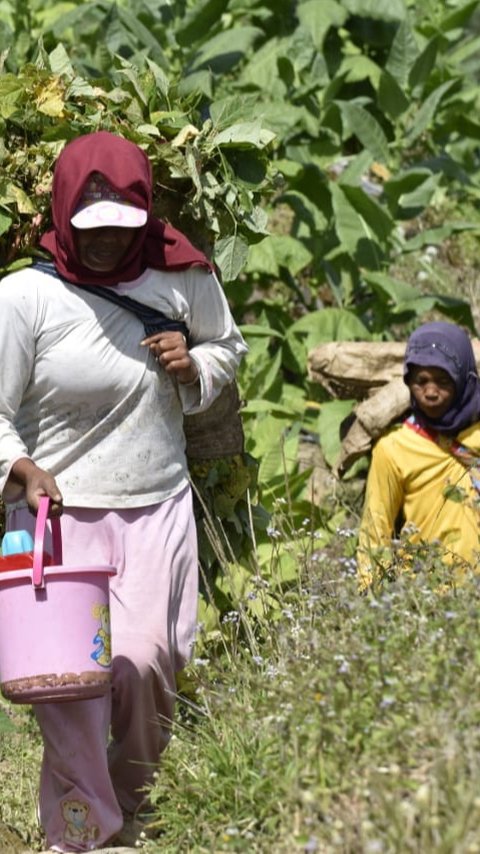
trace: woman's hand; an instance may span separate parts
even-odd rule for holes
[[[56,483],[55,479],[49,472],[42,469],[35,465],[32,460],[25,458],[20,458],[12,467],[9,477],[12,481],[24,487],[27,504],[30,512],[36,515],[38,510],[40,498],[46,496],[51,498],[49,516],[60,516],[63,511],[63,497]]]
[[[159,363],[165,369],[167,373],[174,375],[180,383],[189,384],[195,382],[198,377],[198,370],[194,362],[190,357],[186,339],[184,335],[180,332],[161,332],[144,339],[140,345],[148,346]]]

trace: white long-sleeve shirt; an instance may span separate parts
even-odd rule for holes
[[[5,277],[0,283],[0,489],[5,500],[19,506],[24,505],[22,488],[6,481],[14,461],[26,456],[55,476],[66,506],[101,508],[127,508],[151,505],[177,494],[187,483],[183,413],[194,413],[208,408],[226,383],[232,380],[246,346],[232,318],[224,293],[214,274],[196,268],[170,273],[148,269],[136,281],[117,285],[116,290],[165,313],[169,317],[184,320],[189,330],[190,353],[199,371],[200,381],[191,386],[177,383],[157,363],[148,347],[139,345],[145,336],[142,323],[130,312],[43,271],[28,268]]]

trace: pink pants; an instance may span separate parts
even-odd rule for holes
[[[117,575],[111,580],[110,597],[113,665],[113,687],[111,697],[63,703],[37,704],[35,710],[44,741],[44,753],[40,785],[40,815],[49,846],[60,852],[92,850],[104,843],[123,827],[122,810],[133,812],[145,798],[144,788],[151,780],[161,753],[168,743],[174,707],[176,686],[175,674],[188,660],[193,644],[196,618],[198,570],[196,533],[189,487],[180,494],[158,505],[122,511],[67,508],[61,518],[65,565],[79,565],[87,563],[111,564],[117,567]],[[11,512],[8,521],[8,530],[33,529],[35,521],[26,509]]]

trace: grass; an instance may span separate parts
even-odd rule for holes
[[[165,854],[216,854],[223,851],[274,854],[302,852],[377,854],[400,852],[473,854],[480,851],[480,578],[468,578],[461,587],[444,589],[444,571],[435,560],[423,562],[424,571],[386,583],[373,595],[358,595],[352,555],[356,532],[342,526],[326,548],[305,550],[304,536],[298,538],[299,580],[283,592],[266,576],[258,582],[269,592],[268,609],[260,620],[253,617],[247,600],[238,602],[237,610],[226,614],[221,625],[223,643],[215,632],[200,637],[196,657],[185,674],[171,745],[163,757],[151,793],[156,838],[147,849]],[[14,712],[14,731],[2,734],[0,766],[4,783],[0,820],[18,829],[33,850],[42,847],[34,816],[40,745],[32,716],[19,706]]]
[[[41,757],[41,743],[33,713],[28,706],[10,706],[6,701],[2,701],[0,707],[0,773],[2,781],[2,797],[0,801],[0,851],[9,854],[24,852],[27,848],[42,849],[42,835],[38,827],[36,817],[38,785]]]
[[[174,740],[164,760],[151,797],[157,805],[162,852],[213,852],[222,851],[267,852],[480,852],[479,653],[479,582],[472,578],[460,590],[438,593],[439,577],[435,574],[388,584],[379,596],[360,597],[346,562],[325,557],[312,565],[300,591],[286,597],[284,612],[262,648],[262,660],[253,661],[247,648],[237,654],[233,668],[215,659],[194,668],[198,685],[198,713],[188,712],[186,721],[177,725]]]

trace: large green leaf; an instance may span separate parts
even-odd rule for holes
[[[460,116],[451,116],[455,123],[456,128],[459,134],[465,139],[480,140],[480,123],[477,122],[466,116],[462,115]]]
[[[413,198],[412,194],[419,192],[418,198],[421,198],[421,187],[426,183],[428,187],[431,179],[435,177],[429,169],[423,168],[411,168],[410,170],[402,171],[388,180],[384,185],[384,192],[389,204],[393,216],[398,217],[403,215],[404,201],[409,198]]]
[[[295,219],[292,225],[292,232],[295,236],[300,237],[305,233],[312,235],[326,230],[328,226],[328,221],[321,209],[307,196],[303,193],[292,190],[279,197],[277,201],[278,205],[288,205],[295,213]],[[302,224],[305,226],[302,230]]]
[[[21,187],[6,179],[0,180],[0,204],[8,206],[15,205],[19,213],[30,215],[35,213],[35,208],[28,194]]]
[[[157,89],[159,90],[165,98],[168,94],[170,86],[168,77],[162,68],[158,64],[148,57],[147,57],[146,61],[150,70],[154,77]]]
[[[436,88],[428,97],[421,106],[416,115],[413,122],[407,130],[405,144],[410,146],[429,126],[433,119],[443,98],[450,89],[456,84],[456,80],[448,80]]]
[[[223,281],[231,281],[236,279],[245,266],[248,256],[248,246],[245,240],[238,235],[221,238],[216,241],[214,249],[214,259],[220,270]]]
[[[449,12],[445,16],[440,22],[440,28],[443,32],[447,32],[465,27],[474,12],[478,11],[479,5],[478,0],[468,0],[468,2],[460,5],[460,7]]]
[[[287,103],[281,99],[276,100],[264,100],[261,106],[257,108],[260,112],[264,125],[279,135],[284,145],[289,138],[303,132],[307,138],[316,138],[319,133],[319,120],[304,106],[297,106]]]
[[[0,114],[3,118],[8,119],[16,113],[20,102],[26,98],[25,84],[14,75],[6,74],[0,76]]]
[[[401,21],[405,19],[407,15],[407,11],[404,0],[343,0],[343,5],[352,15],[384,21]]]
[[[297,15],[300,22],[304,27],[308,29],[315,47],[320,51],[322,50],[324,39],[330,27],[340,27],[344,24],[347,17],[347,13],[340,3],[333,0],[308,0],[297,5]]]
[[[197,0],[194,4],[183,18],[175,29],[175,37],[178,43],[183,46],[188,47],[193,44],[201,41],[203,37],[211,33],[212,28],[219,24],[222,15],[228,6],[229,0]]]
[[[37,110],[41,113],[53,118],[58,118],[63,115],[65,106],[65,90],[63,85],[59,80],[51,79],[40,91],[37,96],[35,103]]]
[[[161,47],[155,35],[141,21],[139,17],[127,8],[118,5],[118,15],[120,20],[138,41],[139,46],[148,48],[149,52],[149,58],[158,63],[164,68],[168,68],[168,63]]]
[[[100,96],[110,100],[111,93],[107,93],[99,87],[95,87],[79,76],[73,78],[69,84],[65,94],[65,100],[76,99],[88,99],[97,98]],[[124,93],[123,101],[128,98],[127,93]]]
[[[213,73],[208,69],[198,71],[187,74],[178,82],[177,92],[180,97],[188,97],[193,94],[198,96],[198,94],[202,95],[209,99],[212,97],[213,89]]]
[[[347,340],[369,340],[371,336],[368,330],[355,314],[345,309],[330,308],[311,312],[291,325],[286,334],[284,352],[284,364],[296,373],[302,375],[306,372],[308,352],[316,345],[326,341]]]
[[[298,27],[292,34],[289,40],[290,50],[284,51],[279,55],[278,62],[278,69],[280,77],[283,83],[287,88],[292,86],[299,77],[304,74],[308,77],[313,66],[318,67],[318,84],[321,85],[325,80],[325,76],[327,73],[326,65],[315,49],[309,28]]]
[[[71,79],[75,76],[74,69],[67,52],[65,48],[61,43],[49,54],[49,64],[53,73],[60,76],[64,76]]]
[[[144,82],[138,69],[129,62],[118,56],[118,61],[123,67],[119,68],[118,74],[130,81],[131,84],[135,93],[138,97],[141,103],[146,106],[149,99],[148,94],[143,84]]]
[[[471,57],[475,59],[477,56],[480,49],[480,36],[478,36],[461,42],[459,46],[449,52],[449,60],[455,65],[459,65],[466,62]]]
[[[382,71],[381,67],[375,62],[368,57],[353,55],[355,56],[348,56],[343,60],[338,73],[343,76],[346,83],[354,83],[362,81],[369,81],[374,89],[378,89]]]
[[[442,179],[442,175],[439,173],[431,175],[421,184],[410,192],[404,193],[399,197],[399,202],[400,206],[406,209],[422,209],[427,207],[431,200]]]
[[[398,316],[409,314],[416,318],[420,318],[429,312],[436,310],[455,321],[474,330],[474,325],[470,307],[465,300],[434,294],[425,295],[412,285],[383,273],[365,272],[364,279],[382,299],[386,299],[389,305],[391,315]]]
[[[386,71],[394,77],[398,84],[402,87],[406,85],[412,65],[419,53],[419,49],[415,37],[414,32],[408,20],[401,22],[398,28],[393,41],[385,68]]]
[[[351,412],[356,401],[352,400],[333,400],[322,404],[317,420],[317,424],[321,447],[326,461],[330,467],[334,466],[340,453],[341,445],[340,426],[345,419]]]
[[[268,227],[268,216],[264,208],[256,205],[249,213],[242,217],[241,222],[242,231],[247,230],[251,239],[252,243],[259,239],[270,234],[270,230]],[[238,168],[240,162],[248,155],[243,152],[239,154],[236,170],[236,175],[241,175],[241,180],[248,183],[246,175],[243,169]],[[257,237],[252,238],[252,234]]]
[[[242,387],[248,399],[266,398],[279,377],[281,369],[281,351],[280,349],[272,356],[269,350],[265,349],[263,352],[263,358],[255,357],[253,351],[250,361],[250,380],[248,384],[243,383]]]
[[[416,300],[408,300],[404,302],[400,302],[395,309],[395,313],[402,314],[406,312],[411,312],[417,317],[421,317],[427,315],[434,310],[438,311],[460,325],[467,326],[475,335],[479,334],[477,333],[470,306],[466,301],[450,297],[434,294],[434,295],[419,296]]]
[[[365,237],[370,237],[366,224],[362,218],[357,213],[348,200],[341,186],[332,183],[330,188],[334,217],[334,227],[340,244],[343,251],[353,254],[355,254],[359,240]]]
[[[245,56],[264,33],[258,27],[247,26],[243,27],[239,26],[218,34],[202,45],[195,53],[191,63],[190,70],[199,70],[203,68],[210,68],[215,74],[221,74],[232,70]]]
[[[275,425],[275,418],[268,418],[263,420],[259,420],[256,425],[257,447],[257,454],[262,444],[264,449],[259,458],[260,462],[258,477],[259,482],[265,485],[277,481],[283,486],[282,493],[285,494],[285,478],[292,477],[298,466],[298,445],[299,439],[298,432],[289,433],[285,435],[285,423],[278,419]]]
[[[273,470],[272,475],[278,473],[281,469],[280,462],[281,458],[280,449],[285,428],[285,418],[277,417],[271,413],[267,413],[259,418],[255,418],[255,431],[251,438],[250,445],[248,449],[257,459],[262,459],[272,449],[275,459],[273,463]]]
[[[292,275],[296,275],[310,263],[313,257],[311,252],[300,241],[289,235],[277,235],[273,234],[250,247],[247,268],[247,272],[255,272],[267,275],[278,276],[282,267],[286,268]]]
[[[285,85],[280,79],[278,63],[282,57],[288,55],[289,40],[273,37],[268,40],[257,50],[252,58],[244,67],[239,78],[240,84],[253,87],[271,95],[277,93],[280,98],[285,92]]]
[[[283,336],[268,325],[263,315],[259,320],[265,320],[265,325],[242,325],[241,329],[249,348],[248,353],[242,362],[239,373],[239,380],[243,396],[248,400],[271,397],[270,392],[273,386],[278,382],[280,375],[281,350],[278,346],[278,339],[283,340]]]
[[[421,86],[428,80],[436,62],[439,49],[440,39],[436,34],[425,46],[414,62],[409,72],[408,81],[412,91]]]
[[[216,131],[221,131],[231,126],[251,122],[252,116],[259,107],[259,98],[257,94],[240,94],[229,96],[212,102],[209,106],[209,114]]]
[[[388,236],[393,225],[387,212],[371,199],[359,188],[336,184],[332,182],[330,187],[334,216],[333,223],[342,251],[354,255],[357,251],[360,241],[385,240]]]
[[[0,235],[7,233],[10,228],[12,224],[12,218],[0,212]],[[0,205],[1,203],[1,197],[0,199]]]
[[[369,171],[374,159],[370,152],[364,149],[358,154],[349,159],[345,159],[341,164],[345,167],[339,176],[338,181],[341,184],[347,184],[353,186],[358,186]]]
[[[409,301],[418,299],[421,293],[414,287],[403,281],[394,278],[384,273],[364,272],[364,280],[384,296],[395,305]]]
[[[406,94],[404,89],[395,79],[390,73],[383,72],[381,76],[378,91],[378,103],[380,107],[389,118],[395,120],[407,110],[410,105],[410,101]]]
[[[360,216],[367,224],[378,240],[383,243],[388,239],[395,225],[395,222],[386,209],[364,191],[361,187],[355,186],[350,186],[342,182],[341,187],[346,197],[352,206]]]
[[[372,155],[378,162],[388,162],[389,154],[388,141],[382,128],[371,113],[358,103],[342,101],[336,101],[339,107],[349,133],[357,138],[362,144]]]
[[[69,29],[77,28],[79,24],[85,23],[85,19],[89,14],[98,12],[98,4],[94,2],[90,5],[90,9],[86,9],[84,4],[72,8],[72,4],[66,4],[60,3],[52,6],[48,5],[42,11],[40,15],[40,20],[43,20],[43,27],[45,31],[51,29],[55,36],[60,37]]]
[[[239,124],[234,124],[211,136],[211,141],[213,145],[221,147],[248,147],[265,148],[275,138],[275,134],[271,131],[263,127],[261,121],[256,121],[246,122]]]
[[[258,336],[261,338],[267,338],[276,337],[281,338],[283,337],[280,332],[269,327],[264,326],[256,324],[243,324],[239,327],[244,337],[253,336]]]

